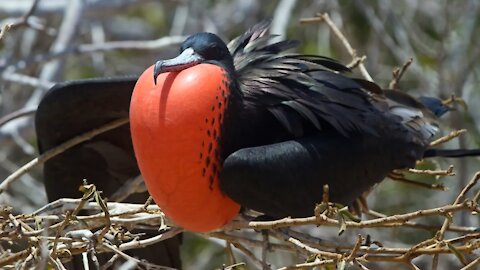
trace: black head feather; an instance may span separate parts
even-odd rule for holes
[[[210,63],[219,65],[226,69],[230,73],[234,73],[235,71],[232,57],[226,45],[217,35],[210,33],[203,32],[194,34],[187,38],[182,44],[180,48],[180,54],[176,57],[171,59],[156,61],[154,69],[154,77],[155,83],[159,74],[172,71],[179,71],[201,63]]]

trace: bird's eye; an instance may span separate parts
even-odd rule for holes
[[[224,53],[222,49],[217,45],[213,44],[204,47],[196,50],[196,52],[203,56],[205,59],[214,60],[218,60],[223,58],[224,57]]]
[[[222,58],[224,55],[223,50],[218,46],[217,45],[213,45],[210,49],[212,55],[216,57],[217,58]]]
[[[211,44],[213,45],[208,46],[207,50],[211,53],[216,53],[218,50],[218,46],[214,45],[216,44]]]

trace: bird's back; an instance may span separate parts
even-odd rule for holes
[[[221,179],[221,188],[231,197],[242,205],[268,214],[275,217],[312,215],[314,204],[321,201],[324,183],[330,186],[331,200],[349,205],[363,192],[382,179],[394,169],[413,167],[416,160],[421,159],[429,142],[438,130],[433,114],[419,102],[406,94],[395,91],[384,91],[374,83],[355,78],[348,68],[329,58],[311,55],[304,55],[286,52],[297,44],[291,41],[269,42],[268,21],[257,25],[229,44],[229,48],[234,57],[239,89],[243,98],[236,121],[238,140],[233,142],[224,164]]]

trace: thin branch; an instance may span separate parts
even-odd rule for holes
[[[5,267],[5,266],[24,259],[28,257],[31,253],[31,251],[28,247],[27,249],[21,251],[13,254],[9,256],[7,256],[0,258],[0,267]]]
[[[26,13],[19,18],[15,20],[12,23],[6,24],[2,27],[0,34],[0,41],[8,31],[23,26],[34,26],[34,24],[29,24],[29,19],[33,14],[37,7],[39,2],[39,0],[34,0],[29,8]]]
[[[154,2],[154,0],[145,1],[147,0],[140,1],[136,0],[117,0],[113,1],[95,0],[83,0],[86,2],[89,13],[96,13],[105,14],[106,11],[113,10],[120,8],[124,8],[141,4],[148,2]],[[11,16],[20,16],[26,13],[32,7],[32,0],[16,0],[14,1],[3,1],[0,7],[0,16],[4,17]],[[54,1],[40,1],[38,7],[35,12],[42,15],[52,15],[61,13],[70,4],[70,0],[56,0]],[[178,0],[169,0],[173,2]]]
[[[450,212],[462,210],[463,211],[471,211],[476,210],[476,206],[468,201],[457,204],[434,208],[415,211],[410,213],[394,215],[383,218],[379,218],[375,219],[357,222],[349,221],[345,221],[346,228],[368,228],[381,226],[396,227],[401,226],[406,222],[410,220],[429,216],[442,215],[446,212]],[[273,221],[233,221],[224,228],[230,230],[245,228],[258,229],[272,229],[304,225],[321,225],[337,227],[340,225],[339,221],[328,217],[324,215],[320,215],[319,217],[293,218],[285,218]]]
[[[7,71],[5,71],[2,75],[2,79],[6,81],[8,81],[40,88],[47,90],[54,86],[54,82],[23,74]]]
[[[411,169],[413,168],[408,169],[408,172],[416,174],[428,175],[437,176],[453,176],[455,175],[454,170],[453,172],[454,166],[452,165],[450,165],[448,169],[444,170],[427,170]]]
[[[452,205],[456,205],[463,201],[467,192],[476,185],[478,181],[480,178],[480,172],[477,172],[472,178],[469,182],[462,190],[457,197]],[[447,217],[444,222],[441,229],[439,231],[436,238],[439,241],[443,240],[445,232],[448,227],[452,222],[451,218]]]
[[[23,166],[15,172],[8,176],[0,185],[0,193],[2,193],[7,189],[9,185],[36,166],[43,163],[56,156],[73,147],[98,135],[126,124],[129,122],[129,118],[121,118],[113,121],[105,125],[75,137],[65,142],[54,148],[47,151],[38,157],[29,162]]]
[[[351,46],[348,40],[330,18],[328,13],[318,13],[315,18],[311,18],[305,19],[300,20],[301,23],[324,22],[329,26],[333,33],[337,36],[353,59],[357,59],[358,57],[356,50]],[[369,81],[373,81],[364,64],[361,61],[358,66],[361,73],[364,78]]]
[[[256,257],[249,249],[245,247],[241,244],[237,242],[232,242],[233,246],[239,250],[255,263],[261,270],[264,266],[261,260]]]
[[[467,265],[461,268],[460,270],[468,270],[475,269],[474,267],[478,265],[480,262],[480,257],[478,257]]]
[[[397,89],[397,86],[400,80],[409,66],[412,64],[413,60],[413,58],[409,58],[402,66],[401,68],[395,68],[392,73],[393,77],[390,83],[389,84],[389,88],[392,89]]]
[[[263,265],[262,269],[267,270],[265,269],[270,269],[270,266],[267,261],[267,257],[269,250],[269,240],[268,231],[262,231],[262,243],[263,241],[262,250],[262,265]]]
[[[394,181],[400,182],[406,184],[423,188],[429,189],[442,191],[446,191],[447,189],[443,184],[439,184],[431,183],[433,184],[427,183],[425,183],[405,178],[403,175],[399,176],[394,174],[389,174],[388,177]]]
[[[254,239],[252,239],[239,235],[228,234],[223,232],[211,232],[206,234],[207,237],[213,237],[224,240],[230,243],[237,242],[251,247],[262,248],[263,246],[263,241]],[[269,243],[269,248],[272,250],[284,251],[289,252],[294,252],[297,250],[285,244],[273,243]]]
[[[128,261],[132,261],[136,263],[137,265],[141,265],[147,268],[148,269],[152,269],[171,270],[175,270],[174,268],[163,266],[157,265],[150,263],[149,263],[144,260],[140,260],[129,255],[123,252],[123,251],[116,247],[106,243],[103,243],[103,246],[122,257]]]
[[[82,0],[71,0],[69,4],[64,11],[62,21],[55,39],[50,47],[49,52],[54,53],[60,53],[66,50],[75,40],[82,21],[84,9],[87,4]],[[63,72],[64,61],[58,60],[53,60],[46,63],[42,68],[39,75],[39,79],[42,81],[54,81],[59,79],[59,75]],[[26,106],[37,106],[46,89],[38,88],[29,98],[26,103]]]
[[[453,93],[448,99],[444,100],[442,100],[442,104],[446,106],[448,106],[455,103],[459,103],[463,108],[464,110],[468,110],[468,106],[466,102],[463,98],[455,96]]]
[[[350,261],[354,259],[362,244],[362,243],[365,239],[360,235],[358,235],[357,238],[357,240],[349,255],[347,256],[345,260],[348,261]]]
[[[297,0],[282,0],[277,3],[276,9],[275,9],[270,31],[272,34],[279,35],[278,39],[285,38],[287,33],[289,23],[291,16],[296,4]]]
[[[348,64],[347,65],[348,68],[353,69],[357,67],[366,60],[366,56],[361,56],[363,57],[356,57]]]
[[[459,129],[461,130],[456,130],[451,132],[447,135],[440,138],[430,143],[430,147],[436,146],[443,143],[451,140],[463,134],[468,131],[465,129]]]
[[[1,26],[0,33],[0,40],[2,40],[7,32],[11,29],[11,24],[5,24],[2,28]]]
[[[116,261],[121,257],[120,255],[116,253],[116,254],[113,255],[106,263],[101,266],[101,270],[106,270],[110,268],[115,262]]]
[[[466,194],[469,190],[475,186],[480,178],[480,172],[477,172],[459,194],[455,200],[453,204],[457,204],[464,200]],[[443,224],[441,228],[437,233],[435,237],[438,242],[436,246],[438,247],[441,245],[445,235],[445,233],[447,229],[450,225],[452,223],[453,219],[451,212],[447,212],[446,217]],[[435,254],[433,258],[432,265],[432,269],[437,269],[438,262],[439,256],[438,254]]]
[[[234,254],[232,249],[232,245],[231,242],[227,241],[225,241],[226,245],[225,247],[225,251],[227,255],[228,260],[230,265],[236,265],[237,263],[237,261]]]
[[[143,178],[140,174],[139,176],[130,178],[119,187],[112,196],[109,197],[110,200],[119,202],[123,201],[128,197],[133,194],[137,193],[144,192],[146,191],[146,187],[145,187]]]
[[[45,54],[40,54],[31,56],[18,60],[15,62],[7,62],[0,66],[0,69],[8,66],[12,66],[17,69],[24,68],[34,63],[43,62],[72,55],[90,54],[97,52],[106,52],[118,50],[155,50],[155,51],[179,44],[185,40],[186,36],[168,36],[153,40],[128,41],[111,41],[103,43],[82,44],[66,48],[65,50],[58,52],[52,52]]]
[[[9,122],[18,118],[27,116],[34,115],[36,112],[36,108],[22,108],[22,109],[15,111],[4,116],[0,118],[0,127],[1,127]]]
[[[320,256],[333,259],[338,260],[342,258],[342,255],[337,253],[329,252],[320,250],[309,246],[297,239],[288,235],[284,235],[278,232],[272,230],[272,234],[277,238],[281,239],[294,245],[298,248],[302,250],[306,251],[312,254],[320,255]]]
[[[170,230],[166,231],[166,232],[153,237],[147,239],[139,240],[135,239],[127,243],[121,244],[118,248],[123,251],[133,249],[143,248],[151,245],[171,238],[183,232],[184,230],[180,228],[171,228]]]

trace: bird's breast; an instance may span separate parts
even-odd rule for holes
[[[153,81],[153,66],[146,70],[138,80],[131,100],[130,115],[132,138],[137,161],[150,193],[163,211],[177,224],[192,231],[208,231],[222,226],[232,219],[239,210],[239,206],[220,191],[218,185],[218,177],[221,166],[219,145],[220,131],[229,94],[228,79],[224,70],[218,66],[209,64],[200,64],[182,71],[162,74],[157,78],[157,86]]]

